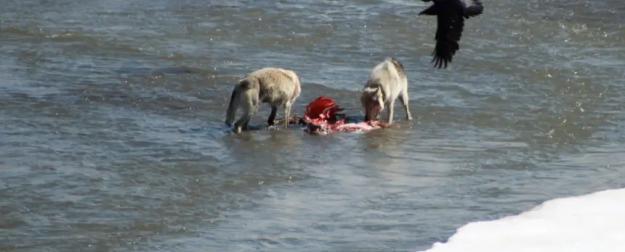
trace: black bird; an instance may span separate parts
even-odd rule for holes
[[[437,15],[436,46],[433,55],[434,57],[432,61],[437,68],[446,68],[448,64],[452,61],[452,57],[459,48],[458,40],[460,40],[464,23],[464,19],[482,14],[483,10],[482,3],[478,0],[422,0],[426,2],[432,1],[434,4],[422,11],[419,15]]]

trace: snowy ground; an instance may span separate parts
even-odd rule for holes
[[[583,196],[550,200],[528,211],[515,216],[511,216],[496,220],[470,223],[462,227],[445,243],[436,243],[427,252],[448,252],[463,251],[496,252],[505,251],[509,252],[544,251],[565,251],[569,252],[584,251],[620,252],[625,251],[625,189],[603,191]]]

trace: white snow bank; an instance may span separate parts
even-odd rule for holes
[[[458,229],[456,233],[445,243],[436,243],[427,252],[503,252],[553,252],[557,251],[576,252],[589,252],[593,251],[610,252],[625,252],[625,189],[618,189],[599,192],[583,196],[557,199],[545,202],[531,210],[516,216],[506,217],[498,220],[470,223]]]

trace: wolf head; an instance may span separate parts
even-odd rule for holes
[[[380,87],[365,87],[361,96],[361,101],[365,114],[365,121],[377,120],[379,115],[384,109],[384,96]]]

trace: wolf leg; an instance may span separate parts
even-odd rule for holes
[[[406,89],[405,88],[402,92],[401,96],[399,98],[402,103],[403,106],[406,114],[406,118],[407,120],[411,120],[413,119],[411,113],[409,109],[409,98],[408,93]]]
[[[288,128],[290,119],[290,113],[292,105],[291,102],[286,102],[284,106],[284,110],[285,122],[285,128]]]
[[[247,130],[248,128],[248,124],[250,120],[254,113],[253,112],[249,107],[245,107],[244,106],[242,115],[240,119],[236,121],[234,125],[234,129],[233,129],[236,134],[241,133],[242,130]]]
[[[394,106],[395,100],[393,99],[391,99],[388,105],[387,104],[389,110],[388,111],[388,124],[392,124],[394,113]]]
[[[272,105],[271,108],[271,112],[267,122],[269,126],[271,126],[275,124],[275,119],[277,112],[277,106]]]
[[[253,90],[247,90],[242,98],[244,100],[240,101],[241,103],[242,115],[239,120],[235,122],[234,132],[239,134],[242,130],[246,130],[248,128],[248,124],[251,118],[257,110],[258,104],[258,95],[256,90],[252,89]]]

